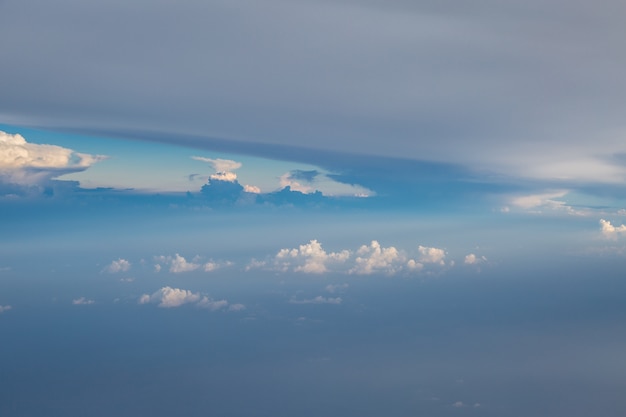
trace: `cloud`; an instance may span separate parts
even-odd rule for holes
[[[261,189],[259,187],[251,185],[244,185],[244,192],[255,194],[259,194],[261,193]]]
[[[570,215],[582,216],[590,214],[588,210],[583,210],[577,209],[570,205],[565,201],[556,199],[561,199],[571,192],[569,190],[559,190],[542,193],[539,193],[514,197],[510,199],[509,204],[520,209],[537,213],[541,213],[544,210],[559,212],[563,212]],[[505,206],[500,211],[507,214],[511,210],[509,206]]]
[[[421,263],[430,263],[434,264],[445,265],[445,258],[446,254],[445,250],[438,248],[421,246],[417,247],[420,254],[420,259],[419,259]]]
[[[73,305],[90,305],[95,303],[95,301],[90,299],[86,299],[85,297],[81,297],[77,299],[73,299],[72,302]]]
[[[361,246],[356,253],[358,256],[355,260],[355,266],[348,272],[358,274],[371,274],[377,272],[381,272],[389,274],[395,273],[404,259],[404,256],[393,246],[386,248],[382,247],[378,241],[373,240],[369,246],[365,245]]]
[[[281,188],[289,187],[291,190],[307,194],[315,192],[316,190],[311,184],[312,179],[294,177],[291,172],[289,172],[284,174],[279,177],[279,183]]]
[[[472,253],[469,254],[464,257],[464,264],[471,265],[482,263],[487,261],[487,258],[484,256],[479,257]]]
[[[131,267],[131,263],[124,259],[120,258],[117,260],[115,260],[110,263],[105,269],[106,272],[113,273],[125,272],[128,271]]]
[[[158,272],[161,270],[161,264],[165,264],[170,266],[169,271],[172,273],[180,273],[193,271],[201,267],[201,265],[197,263],[187,261],[184,257],[177,253],[173,256],[156,256],[154,260],[158,262],[155,266],[155,271]]]
[[[332,294],[338,291],[338,290],[342,290],[348,288],[349,286],[349,284],[345,283],[343,284],[328,284],[325,288],[326,291]]]
[[[86,170],[95,163],[107,158],[101,155],[93,155],[76,152],[74,150],[54,145],[28,143],[24,137],[19,134],[10,134],[0,130],[0,182],[15,184],[23,186],[32,186],[44,184],[62,175]]]
[[[197,156],[191,156],[192,159],[200,161],[209,163],[217,173],[226,173],[234,171],[238,169],[242,166],[242,163],[233,160],[219,159],[220,158],[214,159]]]
[[[601,227],[601,231],[603,235],[607,238],[611,239],[615,239],[619,236],[626,233],[626,225],[622,224],[619,226],[613,226],[610,221],[603,219],[599,221]]]
[[[275,257],[275,263],[280,269],[285,270],[289,269],[294,263],[298,264],[294,268],[294,272],[299,272],[320,274],[327,272],[327,263],[330,262],[342,263],[348,260],[350,256],[350,252],[346,250],[328,253],[322,248],[321,244],[316,240],[311,240],[310,242],[293,249],[281,249]]]
[[[338,297],[333,298],[329,297],[318,296],[311,299],[298,300],[292,297],[289,301],[289,303],[294,304],[331,304],[338,305],[342,303],[342,298]]]
[[[10,305],[3,305],[5,306],[0,305],[0,313],[2,313],[6,311],[8,311],[12,309],[12,306]]]
[[[245,310],[246,308],[246,306],[242,304],[238,303],[237,304],[233,304],[228,307],[228,311],[236,312]]]
[[[240,311],[246,308],[241,304],[233,304],[231,309],[227,300],[215,300],[205,295],[187,290],[166,286],[151,294],[144,294],[139,297],[138,304],[156,304],[162,308],[175,308],[187,304],[192,304],[199,308],[203,308],[212,311],[222,310],[228,308],[229,311]]]

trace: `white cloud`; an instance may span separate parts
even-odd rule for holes
[[[4,306],[0,305],[0,313],[3,313],[4,312],[12,309],[12,306],[10,305],[6,305]]]
[[[472,253],[469,254],[464,257],[464,264],[470,265],[482,263],[487,261],[487,258],[484,256],[479,257]]]
[[[192,304],[197,307],[207,309],[211,311],[215,311],[227,308],[230,311],[239,311],[245,309],[245,306],[238,304],[229,305],[228,300],[215,300],[205,295],[188,290],[166,286],[158,290],[152,294],[142,294],[138,300],[138,304],[147,304],[149,303],[158,304],[158,307],[165,308],[175,308],[187,304]]]
[[[361,246],[357,252],[358,257],[355,260],[355,266],[348,272],[359,274],[371,274],[377,272],[384,272],[390,274],[395,273],[398,268],[398,264],[404,261],[404,256],[393,246],[386,248],[382,247],[378,241],[373,240],[369,246],[365,245]]]
[[[208,261],[210,262],[206,262],[203,266],[203,270],[206,272],[212,272],[221,268],[231,266],[234,264],[230,261],[222,262]]]
[[[74,150],[53,145],[28,143],[23,136],[0,131],[0,180],[20,185],[36,185],[61,175],[85,170],[95,163],[107,158],[101,155],[92,155],[76,152]]]
[[[349,284],[345,283],[343,284],[328,284],[325,288],[326,291],[332,294],[338,291],[338,290],[342,290],[348,288],[349,286]]]
[[[446,254],[445,250],[438,248],[421,246],[417,247],[420,254],[420,263],[432,263],[434,264],[445,265],[445,258]]]
[[[217,173],[224,172],[230,172],[234,171],[238,169],[242,166],[242,163],[233,160],[219,159],[220,158],[215,159],[197,156],[191,156],[192,159],[200,161],[209,163]]]
[[[266,261],[260,261],[256,259],[252,259],[245,268],[245,270],[246,272],[251,270],[254,269],[259,269],[264,267],[268,264],[267,263]]]
[[[158,290],[150,295],[144,294],[140,297],[139,302],[140,304],[157,303],[159,307],[168,308],[177,307],[189,303],[195,303],[201,300],[201,297],[199,293],[193,293],[190,291],[167,286]]]
[[[72,300],[72,304],[75,305],[90,305],[95,303],[95,301],[93,300],[87,299],[84,297],[80,297],[80,298]]]
[[[131,266],[131,263],[124,259],[120,258],[117,260],[115,260],[110,263],[105,269],[106,271],[110,273],[114,273],[125,272],[129,270]]]
[[[281,269],[287,271],[294,263],[299,264],[294,267],[294,271],[299,272],[320,274],[321,273],[327,272],[327,262],[334,262],[341,263],[346,261],[350,256],[350,252],[346,250],[328,253],[323,249],[320,243],[316,240],[312,240],[307,244],[301,245],[296,249],[281,249],[277,254],[275,258],[275,264]]]
[[[204,296],[197,304],[198,307],[209,309],[209,310],[214,311],[224,308],[228,307],[229,303],[225,300],[213,300],[206,296]]]
[[[261,193],[261,189],[259,187],[251,185],[244,185],[244,191],[248,193],[259,194]]]
[[[408,260],[406,265],[409,270],[414,271],[420,271],[424,268],[424,264],[420,262],[418,262],[412,259],[411,259],[409,260]]]
[[[457,408],[462,408],[466,406],[462,401],[457,401],[451,405],[454,407]]]
[[[554,201],[555,198],[561,198],[565,196],[568,192],[567,190],[559,190],[559,191],[521,196],[511,199],[511,204],[517,207],[524,209],[530,209],[537,208],[548,205],[550,201]]]
[[[626,225],[622,224],[619,226],[613,226],[610,221],[603,219],[602,218],[599,222],[601,226],[601,231],[604,236],[608,238],[615,239],[620,235],[626,233]]]
[[[590,214],[589,210],[584,210],[576,209],[562,200],[557,200],[566,196],[569,192],[569,190],[558,190],[556,191],[515,197],[510,200],[510,204],[521,209],[537,213],[541,213],[544,210],[563,212],[570,215],[582,216]],[[507,206],[505,212],[509,212],[511,210]]]
[[[163,255],[155,257],[155,260],[160,263],[155,265],[155,271],[158,272],[162,269],[160,264],[165,264],[170,266],[169,271],[173,273],[180,273],[193,271],[201,267],[201,265],[192,261],[191,262],[187,261],[184,257],[176,253],[174,257],[170,256],[163,256]]]
[[[213,180],[230,182],[234,182],[237,180],[237,176],[235,173],[231,172],[219,172],[209,176],[209,180]]]
[[[333,298],[329,297],[318,296],[311,299],[296,300],[295,298],[291,298],[288,303],[295,304],[333,304],[337,305],[342,303],[342,298],[338,297]]]
[[[288,172],[284,174],[279,177],[279,183],[281,188],[289,186],[292,191],[297,191],[306,194],[312,193],[316,191],[316,190],[313,186],[304,184],[292,178],[292,174]]]

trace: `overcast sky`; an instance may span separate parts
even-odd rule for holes
[[[0,49],[2,53],[0,115],[4,122],[23,125],[102,130],[122,134],[128,131],[166,133],[173,143],[178,133],[230,140],[235,148],[245,148],[245,143],[276,144],[322,150],[456,163],[520,177],[616,183],[624,180],[625,126],[623,115],[625,110],[626,32],[623,22],[626,7],[622,1],[609,0],[598,3],[563,1],[481,1],[468,4],[446,1],[191,1],[114,1],[110,2],[9,0],[0,2]]]

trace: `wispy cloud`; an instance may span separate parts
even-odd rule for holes
[[[291,298],[288,303],[295,304],[332,304],[337,305],[342,303],[342,297],[329,297],[317,296],[311,299],[303,299],[299,300],[295,298]]]
[[[95,301],[84,297],[79,297],[81,298],[74,299],[72,300],[72,304],[75,305],[90,305],[95,303]]]

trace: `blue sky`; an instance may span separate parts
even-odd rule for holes
[[[85,2],[1,1],[0,7],[0,99],[0,375],[0,414],[4,416],[216,415],[235,416],[624,416],[625,350],[626,178],[624,6],[616,0],[590,5],[560,1],[484,1],[469,6],[443,1],[279,1]]]

